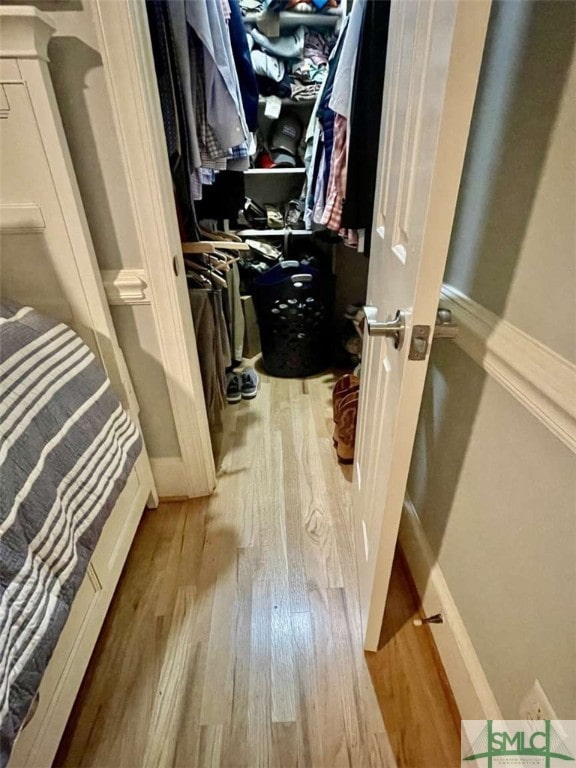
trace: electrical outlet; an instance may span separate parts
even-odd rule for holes
[[[536,679],[532,687],[520,704],[520,717],[524,720],[556,720],[558,719],[546,694],[539,680]]]

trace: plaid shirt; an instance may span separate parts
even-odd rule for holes
[[[341,227],[342,211],[346,187],[347,167],[346,161],[347,157],[346,147],[347,127],[347,119],[340,114],[336,114],[334,122],[334,142],[331,165],[326,195],[324,210],[319,222],[331,230],[338,232]]]
[[[213,184],[215,177],[215,172],[227,170],[229,160],[236,160],[248,157],[248,141],[244,142],[238,146],[224,149],[221,145],[212,127],[208,122],[206,110],[204,79],[204,69],[202,52],[199,47],[196,51],[196,90],[197,136],[200,149],[201,165],[200,174],[192,180],[194,199],[198,200],[202,199],[201,184]]]

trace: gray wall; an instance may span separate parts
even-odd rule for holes
[[[575,4],[556,0],[535,2],[508,0],[494,4],[476,107],[445,281],[567,358],[576,362],[576,281],[575,277],[576,223],[576,71],[574,65]]]
[[[536,678],[540,679],[559,718],[576,718],[576,456],[520,403],[473,362],[457,345],[441,341],[433,348],[410,475],[408,490],[505,718],[519,718],[519,703]],[[445,281],[567,359],[576,361],[576,78],[574,5],[566,2],[497,2],[493,7],[488,38]]]

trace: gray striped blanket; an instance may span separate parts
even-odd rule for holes
[[[94,355],[71,329],[28,308],[4,302],[0,309],[0,765],[6,766],[15,738],[35,696],[104,525],[124,485],[142,446],[138,430],[120,405]]]

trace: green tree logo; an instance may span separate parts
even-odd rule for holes
[[[545,768],[551,768],[552,760],[575,761],[574,756],[570,754],[562,738],[552,726],[550,720],[542,721],[542,728],[529,733],[522,730],[511,733],[506,730],[494,730],[494,720],[488,720],[486,725],[471,747],[468,753],[462,760],[467,761],[487,759],[487,768],[493,768],[493,759],[514,756],[523,756],[543,759]]]

